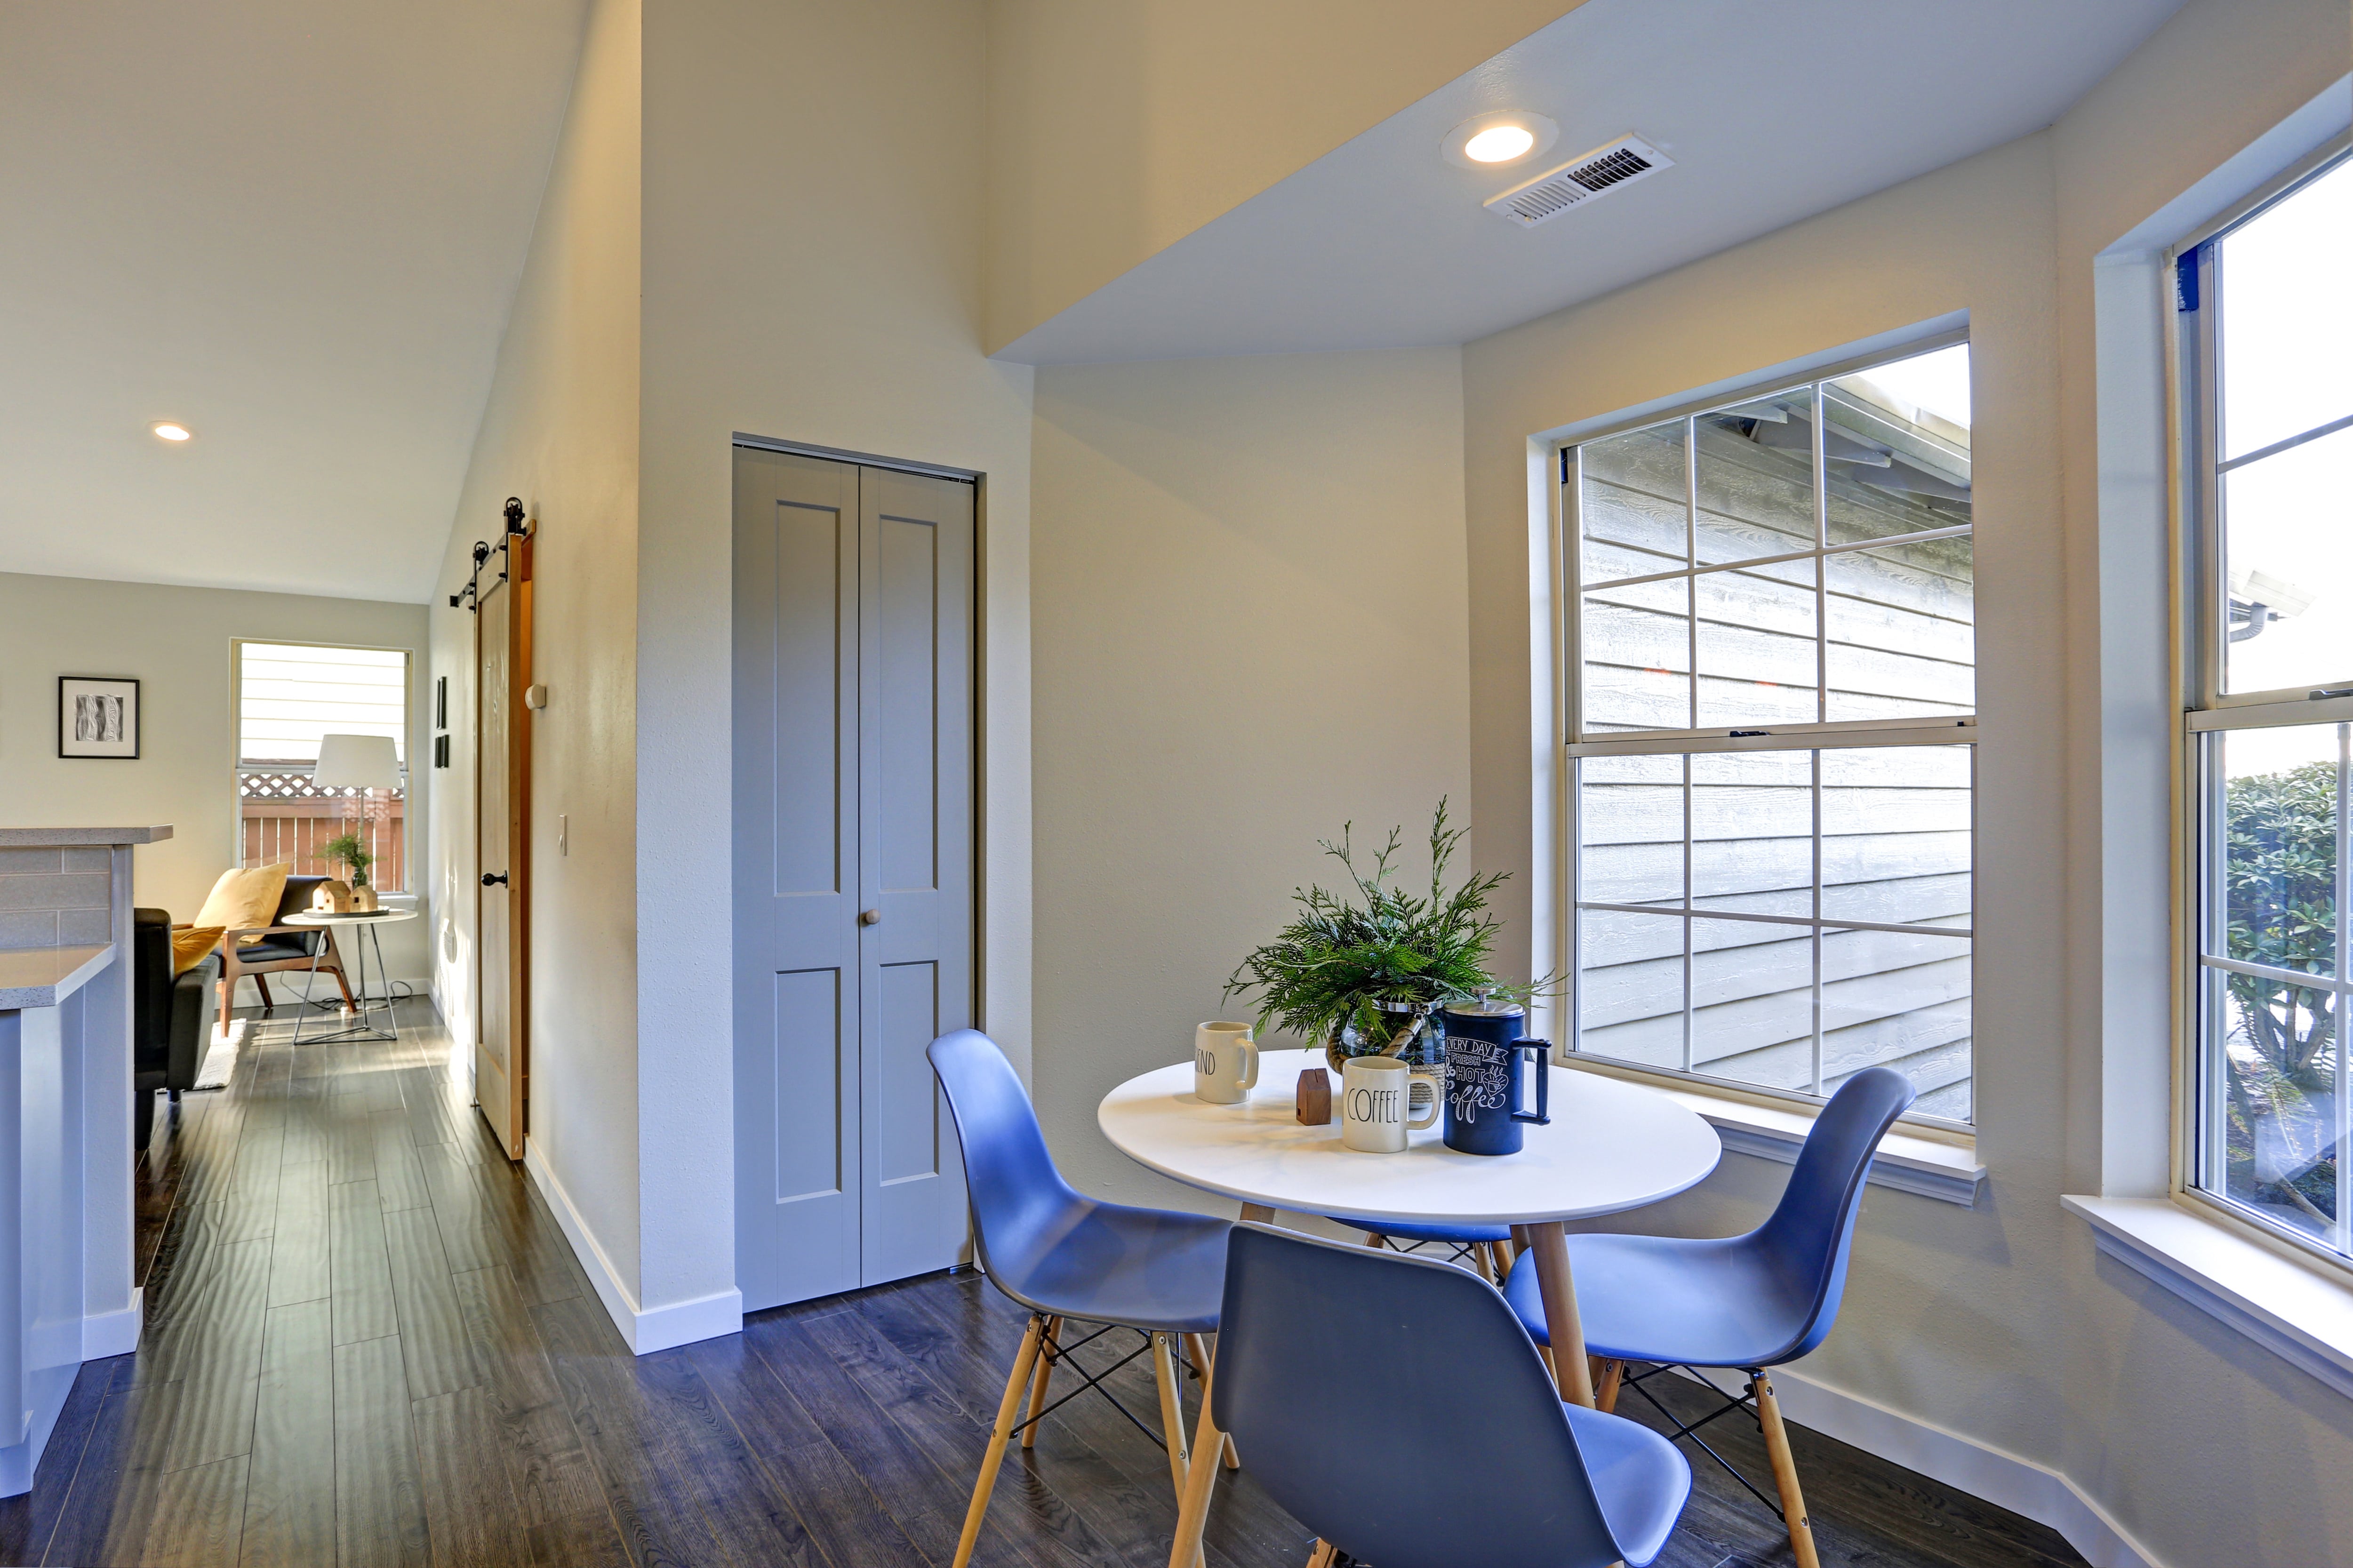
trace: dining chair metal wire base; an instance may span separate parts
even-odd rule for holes
[[[1814,1561],[1810,1527],[1788,1442],[1767,1372],[1761,1368],[1740,1369],[1746,1380],[1738,1393],[1731,1394],[1694,1369],[1672,1363],[1654,1363],[1640,1373],[1627,1371],[1623,1361],[1605,1361],[1599,1377],[1599,1408],[1614,1413],[1615,1401],[1623,1389],[1633,1389],[1673,1428],[1663,1435],[1672,1441],[1690,1440],[1790,1531],[1794,1551],[1801,1563]],[[1767,1496],[1698,1434],[1701,1429],[1736,1411],[1746,1412],[1756,1423],[1772,1465],[1778,1502]],[[1725,1399],[1722,1405],[1692,1421],[1683,1421],[1643,1384],[1656,1377],[1680,1373]]]
[[[964,1568],[973,1554],[1006,1451],[1018,1433],[1023,1449],[1034,1448],[1039,1424],[1061,1406],[1091,1392],[1103,1398],[1169,1457],[1173,1486],[1181,1502],[1191,1458],[1182,1409],[1182,1384],[1188,1375],[1206,1387],[1209,1358],[1201,1334],[1167,1334],[1105,1321],[1068,1344],[1061,1338],[1074,1319],[1033,1312],[1008,1382],[971,1500],[955,1561],[955,1568]],[[1113,1375],[1146,1354],[1152,1358],[1160,1419],[1158,1431],[1138,1415],[1105,1384]],[[1109,1335],[1134,1333],[1141,1342],[1113,1363],[1091,1371],[1073,1353]],[[1066,1363],[1081,1385],[1048,1403],[1054,1369]],[[1223,1440],[1220,1456],[1227,1468],[1240,1468],[1231,1440]]]

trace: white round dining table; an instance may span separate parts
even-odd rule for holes
[[[1278,1209],[1351,1221],[1508,1226],[1535,1268],[1561,1396],[1591,1408],[1594,1397],[1562,1223],[1635,1208],[1682,1193],[1705,1177],[1720,1160],[1721,1142],[1706,1121],[1654,1089],[1598,1074],[1548,1067],[1548,1124],[1525,1123],[1524,1148],[1512,1155],[1463,1154],[1443,1145],[1440,1122],[1409,1133],[1407,1149],[1389,1154],[1345,1148],[1339,1121],[1309,1127],[1295,1120],[1296,1082],[1303,1068],[1325,1066],[1322,1051],[1262,1052],[1258,1083],[1239,1104],[1205,1102],[1195,1092],[1190,1060],[1141,1074],[1113,1089],[1099,1105],[1098,1123],[1113,1146],[1143,1165],[1187,1184],[1240,1200],[1243,1220],[1269,1224]],[[1222,1442],[1205,1391],[1187,1462],[1169,1568],[1197,1568]],[[1321,1542],[1316,1561],[1329,1561]]]
[[[1099,1105],[1098,1124],[1115,1148],[1148,1168],[1197,1188],[1240,1200],[1244,1219],[1266,1223],[1277,1209],[1361,1222],[1509,1226],[1533,1256],[1562,1394],[1589,1406],[1594,1403],[1561,1222],[1638,1208],[1683,1192],[1705,1178],[1721,1158],[1721,1141],[1706,1121],[1662,1094],[1617,1078],[1550,1067],[1548,1124],[1524,1123],[1525,1147],[1514,1154],[1482,1157],[1446,1148],[1439,1124],[1409,1133],[1408,1148],[1391,1154],[1345,1149],[1337,1113],[1326,1126],[1300,1125],[1295,1117],[1296,1081],[1303,1068],[1325,1066],[1321,1051],[1284,1050],[1262,1053],[1258,1084],[1240,1104],[1204,1102],[1195,1092],[1190,1060],[1141,1074],[1113,1089]]]

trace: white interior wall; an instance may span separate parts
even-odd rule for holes
[[[1030,372],[980,354],[983,9],[958,0],[903,0],[847,7],[805,0],[659,0],[646,8],[643,465],[638,607],[638,1074],[645,1310],[664,1312],[686,1338],[721,1331],[734,1281],[730,870],[732,435],[740,432],[983,472],[981,1018],[1022,1063],[1029,1054],[1028,628]]]
[[[1426,878],[1429,815],[1443,795],[1460,820],[1468,807],[1468,647],[1461,455],[1461,354],[1450,348],[1045,369],[1039,373],[1032,471],[1037,959],[1036,1101],[1050,1143],[1069,1177],[1092,1193],[1176,1206],[1231,1209],[1138,1168],[1109,1148],[1095,1127],[1094,1106],[1117,1081],[1185,1056],[1197,1021],[1245,1014],[1219,994],[1237,962],[1288,919],[1293,888],[1341,874],[1315,846],[1353,820],[1359,849],[1376,848],[1391,824],[1405,827],[1404,874]]]
[[[172,825],[174,837],[135,855],[135,900],[191,921],[220,874],[238,863],[239,836],[232,689],[232,639],[252,637],[406,648],[412,655],[411,728],[406,751],[413,786],[407,809],[408,880],[427,918],[387,927],[381,932],[385,966],[395,978],[422,983],[427,973],[427,846],[432,824],[430,792],[422,785],[429,758],[425,610],[415,605],[0,573],[0,822],[11,826]],[[141,755],[136,761],[57,757],[57,678],[65,675],[105,675],[141,679]],[[259,1001],[247,982],[240,1003]],[[348,967],[353,960],[347,938],[342,952]]]
[[[2307,1563],[2345,1560],[2353,1511],[2330,1479],[2353,1468],[2353,1411],[2337,1395],[2126,1270],[2094,1262],[2089,1235],[2057,1207],[2072,1171],[2100,1168],[2069,1142],[2102,1131],[2098,806],[2100,598],[2092,279],[2094,252],[2326,87],[2348,61],[2348,12],[2336,0],[2195,0],[2054,129],[1611,295],[1472,344],[1464,351],[1478,840],[1482,862],[1530,869],[1541,808],[1526,740],[1537,651],[1529,635],[1530,436],[1967,311],[1975,352],[1980,745],[1978,958],[1979,1148],[1992,1178],[1974,1211],[1876,1188],[1867,1195],[1841,1327],[1798,1375],[1977,1447],[2059,1473],[2159,1563]],[[1782,1173],[1736,1155],[1703,1187],[1629,1224],[1718,1235],[1753,1224],[1778,1191]]]
[[[436,900],[434,994],[459,1046],[457,1071],[469,1073],[476,1025],[475,616],[448,603],[469,578],[473,542],[498,538],[505,498],[519,495],[536,525],[534,679],[550,688],[550,706],[533,716],[529,1143],[534,1165],[609,1310],[628,1315],[638,1282],[634,621],[637,555],[639,70],[638,0],[599,0],[590,10],[581,64],[431,605],[433,674],[448,677],[452,766],[429,773],[438,806],[430,865]],[[569,818],[568,855],[556,850],[558,817]]]

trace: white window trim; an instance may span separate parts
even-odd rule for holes
[[[2195,804],[2181,793],[2187,654],[2179,598],[2188,530],[2179,510],[2180,454],[2173,439],[2175,318],[2171,258],[2351,142],[2341,82],[2334,85],[2124,235],[2094,258],[2099,477],[2102,951],[2097,1194],[2063,1194],[2061,1205],[2090,1226],[2097,1250],[2341,1393],[2353,1394],[2353,1270],[2337,1258],[2261,1228],[2182,1183],[2195,1117],[2179,1090],[2196,1070],[2194,1027],[2184,1005],[2186,928],[2195,906],[2179,826]],[[2147,854],[2157,842],[2170,843],[2162,861]]]
[[[2168,667],[2178,724],[2171,773],[2174,883],[2171,997],[2174,1010],[2173,1117],[2168,1190],[2190,1224],[2205,1226],[2241,1246],[2281,1247],[2335,1277],[2353,1300],[2353,1261],[2316,1239],[2294,1232],[2196,1184],[2204,1139],[2200,984],[2204,968],[2204,814],[2210,803],[2196,737],[2213,731],[2353,721],[2353,698],[2320,698],[2300,690],[2228,693],[2223,687],[2198,598],[2216,580],[2210,469],[2197,450],[2212,395],[2203,360],[2194,370],[2184,364],[2184,326],[2169,293],[2178,259],[2258,214],[2353,153],[2353,135],[2341,129],[2166,247],[2158,258],[2167,288],[2164,319],[2167,469],[2170,479],[2175,588],[2170,612]],[[2206,1255],[2193,1245],[2188,1257]]]
[[[420,767],[416,761],[421,714],[430,717],[429,704],[420,694],[421,673],[426,662],[418,649],[402,645],[345,642],[281,637],[232,636],[229,647],[229,835],[242,862],[243,821],[239,778],[242,772],[243,647],[247,643],[348,648],[364,651],[398,652],[406,657],[404,733],[400,747],[403,796],[411,822],[419,821]],[[421,904],[425,844],[423,832],[404,834],[404,890],[379,892],[380,899],[395,907],[408,908]]]
[[[1567,1054],[1559,1059],[1574,1069],[1644,1084],[1701,1116],[1715,1129],[1726,1151],[1792,1165],[1813,1127],[1819,1108],[1667,1076],[1603,1058]],[[1975,1136],[1948,1131],[1941,1124],[1905,1122],[1884,1137],[1868,1172],[1868,1184],[1968,1207],[1973,1206],[1989,1174],[1978,1157]]]
[[[2096,1248],[2345,1395],[2353,1396],[2353,1281],[2328,1262],[2259,1240],[2194,1198],[2111,1198],[2065,1194],[2061,1205],[2091,1226]]]
[[[1529,447],[1533,553],[1543,565],[1542,591],[1532,595],[1537,617],[1536,721],[1550,725],[1550,745],[1538,746],[1539,818],[1535,835],[1551,886],[1539,891],[1545,907],[1535,948],[1537,967],[1560,976],[1557,989],[1538,998],[1531,1018],[1556,1038],[1555,1061],[1632,1080],[1693,1102],[1737,1152],[1791,1162],[1823,1103],[1812,1098],[1577,1052],[1575,984],[1577,868],[1574,762],[1584,755],[1926,744],[1936,731],[1965,730],[1965,744],[1982,743],[1977,716],[1823,721],[1776,726],[1771,733],[1733,740],[1729,730],[1664,731],[1582,738],[1574,707],[1578,652],[1574,618],[1581,594],[1571,553],[1581,547],[1567,507],[1563,454],[1577,446],[1738,402],[1775,384],[1827,379],[1970,341],[1968,316],[1962,311],[1531,437]],[[1974,1159],[1977,1123],[1907,1115],[1897,1125],[1931,1146],[1967,1145],[1968,1159],[1943,1168],[1931,1158],[1917,1186],[1883,1177],[1875,1163],[1871,1181],[1971,1205],[1986,1172]],[[1974,889],[1976,789],[1972,784],[1972,880]]]

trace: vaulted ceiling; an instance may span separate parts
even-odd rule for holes
[[[23,0],[0,7],[0,570],[423,601],[438,566],[580,49],[583,0],[410,0],[377,6],[302,0]],[[170,447],[150,433],[161,419],[186,425],[195,438]]]

